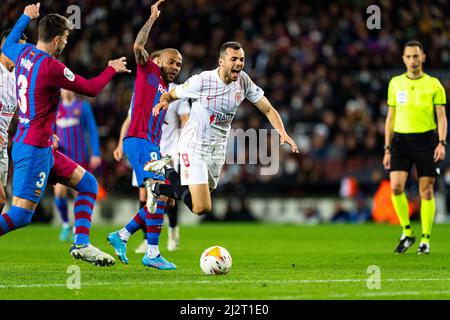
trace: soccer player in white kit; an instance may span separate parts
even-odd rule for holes
[[[7,56],[1,53],[0,58],[0,214],[2,212],[7,200],[5,188],[7,182],[9,161],[7,149],[8,147],[8,129],[17,109],[16,86],[16,78],[14,72],[14,62],[10,60]],[[3,44],[12,29],[6,29],[1,35],[0,46],[3,46]],[[19,42],[20,43],[25,43],[27,37],[23,34]]]
[[[287,134],[279,114],[264,95],[264,91],[256,85],[243,70],[245,58],[245,54],[240,42],[226,42],[221,46],[219,60],[219,67],[213,70],[203,72],[190,78],[183,84],[161,96],[160,103],[155,106],[153,110],[154,115],[158,115],[161,109],[168,109],[173,101],[179,99],[193,99],[190,119],[182,131],[179,143],[181,169],[180,176],[170,165],[171,157],[165,157],[157,161],[148,162],[143,169],[149,171],[163,172],[172,185],[155,184],[153,189],[154,195],[164,195],[182,199],[192,212],[198,215],[210,213],[212,208],[210,192],[216,188],[221,170],[225,162],[226,143],[231,127],[231,123],[241,102],[246,98],[265,114],[271,124],[279,132],[281,144],[288,143],[294,153],[299,153],[298,147],[291,137]]]

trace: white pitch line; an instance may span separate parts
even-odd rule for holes
[[[151,281],[138,283],[134,282],[85,282],[81,281],[81,286],[99,286],[122,285],[137,285],[135,284],[145,285],[149,284],[156,285],[185,284],[212,284],[216,285],[225,284],[265,284],[284,285],[288,284],[335,283],[354,283],[360,282],[365,283],[368,279],[303,279],[294,280],[289,280],[185,280]],[[435,281],[444,282],[450,282],[450,278],[421,278],[417,279],[411,278],[399,278],[397,279],[381,279],[381,282],[437,282]],[[63,283],[58,283],[54,284],[22,284],[4,285],[0,284],[0,289],[25,288],[54,287],[64,287],[67,285]]]

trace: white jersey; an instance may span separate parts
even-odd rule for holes
[[[225,159],[225,155],[227,139],[231,128],[231,123],[240,104],[246,97],[250,102],[255,103],[263,97],[264,91],[256,85],[244,71],[241,71],[237,80],[226,85],[219,77],[219,68],[212,70],[203,72],[190,78],[183,85],[178,85],[175,89],[176,95],[181,99],[191,98],[193,101],[189,120],[181,132],[180,145],[180,149],[187,149],[196,154],[205,157],[218,160]]]
[[[12,119],[17,109],[16,86],[16,81],[14,71],[10,72],[0,62],[0,135],[6,143],[0,146],[1,149],[6,149],[7,145],[8,137],[8,129]]]
[[[190,105],[188,100],[178,100],[171,103],[168,109],[166,114],[164,123],[162,127],[162,135],[160,143],[160,150],[162,155],[171,155],[173,159],[178,157],[178,142],[181,130],[180,125],[180,121],[179,116],[189,114],[190,110]],[[178,85],[174,83],[169,83],[169,90],[171,90]]]

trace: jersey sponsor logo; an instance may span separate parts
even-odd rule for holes
[[[221,123],[230,122],[233,120],[234,116],[234,114],[222,114],[217,113],[210,115],[210,124],[215,123]]]
[[[61,128],[65,128],[75,126],[80,124],[80,122],[79,118],[74,118],[68,117],[70,118],[60,118],[56,120],[56,125]]]
[[[167,93],[167,89],[166,91],[163,86],[160,84],[158,86],[158,91],[162,94],[163,94]]]
[[[75,80],[75,76],[73,72],[69,69],[66,67],[64,70],[64,75],[69,81],[73,82]]]
[[[186,80],[182,85],[183,88],[187,88],[189,85],[189,80]]]
[[[405,91],[401,91],[397,92],[397,102],[400,104],[405,104],[407,101],[407,92]]]
[[[20,64],[23,67],[29,72],[32,67],[33,67],[34,63],[33,64],[30,60],[23,58],[22,57]]]

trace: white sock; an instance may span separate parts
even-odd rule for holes
[[[154,258],[158,256],[160,254],[159,247],[158,245],[148,245],[147,252],[147,256],[150,258]]]
[[[120,237],[123,241],[127,242],[131,236],[131,234],[125,227],[120,230],[119,231],[118,233]]]

